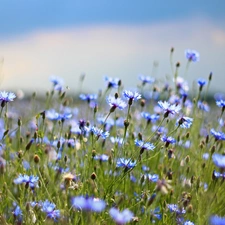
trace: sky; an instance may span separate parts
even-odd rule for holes
[[[154,76],[157,80],[172,76],[169,58],[171,46],[175,49],[173,58],[174,64],[179,61],[181,65],[179,73],[182,77],[185,73],[186,61],[184,54],[185,49],[194,49],[200,53],[200,61],[191,64],[185,78],[191,84],[199,78],[208,78],[209,73],[213,72],[213,78],[210,90],[223,93],[225,81],[225,0],[185,1],[172,0],[168,1],[158,0],[142,0],[136,1],[120,0],[86,0],[81,1],[71,0],[62,1],[56,0],[19,0],[2,0],[0,6],[0,89],[10,91],[22,90],[26,92],[31,91],[43,93],[52,87],[49,79],[52,75],[62,77],[66,86],[68,86],[71,92],[77,92],[80,87],[79,78],[81,74],[86,74],[83,86],[85,92],[95,92],[105,87],[103,76],[117,77],[121,79],[126,88],[136,87],[138,83],[138,75]],[[157,70],[152,69],[155,63],[159,64]]]

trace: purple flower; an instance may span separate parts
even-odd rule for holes
[[[176,125],[181,127],[184,128],[190,128],[192,124],[193,120],[193,118],[187,117],[182,117],[176,121]]]
[[[201,78],[199,79],[197,80],[199,81],[197,81],[200,88],[201,91],[202,89],[202,87],[207,83],[206,80],[205,80]]]
[[[188,60],[194,62],[196,62],[200,60],[200,56],[198,52],[194,50],[187,49],[186,51],[185,49],[185,55]]]
[[[17,177],[19,178],[14,179],[14,183],[16,184],[20,184],[24,183],[32,189],[36,188],[37,186],[38,188],[38,183],[39,177],[31,175],[30,176],[26,175],[23,175],[21,174]]]
[[[212,159],[215,165],[220,168],[223,169],[225,169],[225,156],[217,153],[215,153],[212,155]]]
[[[121,98],[117,98],[110,96],[107,98],[107,103],[110,105],[112,113],[116,108],[120,108],[118,109],[123,110],[127,105]]]
[[[225,134],[222,132],[217,132],[212,128],[210,131],[210,132],[214,137],[216,141],[219,140],[225,140]]]
[[[104,210],[106,206],[106,205],[105,201],[101,200],[101,199],[89,197],[78,196],[73,198],[72,199],[72,205],[73,207],[78,209],[79,210],[89,211],[100,212]]]
[[[210,217],[210,224],[213,225],[224,225],[225,223],[225,217],[220,217],[216,215],[214,215]]]
[[[109,211],[110,216],[111,216],[116,223],[116,224],[121,225],[122,225],[131,221],[134,215],[133,214],[130,210],[126,209],[121,212],[117,209],[115,208],[111,208]]]
[[[168,117],[169,114],[175,114],[179,113],[180,109],[181,111],[181,106],[179,105],[172,105],[169,103],[165,101],[164,102],[160,101],[158,103],[160,107],[164,110],[164,116],[165,118]]]

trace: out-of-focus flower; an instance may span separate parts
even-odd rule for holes
[[[12,215],[13,213],[15,220],[18,222],[15,224],[22,224],[23,216],[23,214],[21,208],[15,203],[13,203],[14,208],[12,212]]]
[[[9,92],[4,91],[0,92],[0,97],[1,105],[2,109],[4,107],[6,103],[11,102],[16,98],[16,95],[14,93],[10,92]]]
[[[50,219],[54,219],[56,222],[60,217],[60,210],[56,210],[55,207],[56,209],[56,205],[53,203],[47,200],[43,201],[45,202],[40,202],[39,204],[41,207],[41,211],[46,213],[46,217]]]
[[[214,137],[216,141],[219,140],[225,140],[225,134],[222,132],[217,132],[212,128],[210,131],[210,132]]]
[[[210,225],[224,225],[225,223],[225,217],[221,217],[217,215],[214,215],[210,217],[209,222],[210,220]]]
[[[104,132],[102,129],[99,129],[93,126],[91,129],[91,131],[97,138],[97,140],[100,136],[102,139],[106,139],[109,135],[109,132],[107,131]]]
[[[56,76],[52,76],[51,75],[50,80],[53,84],[54,89],[57,90],[61,91],[63,87],[64,82],[62,78]]]
[[[143,81],[142,82],[142,85],[145,85],[147,83],[151,84],[155,82],[155,79],[149,76],[145,76],[141,74],[139,76],[139,80]]]
[[[225,156],[217,153],[215,153],[212,155],[212,159],[215,165],[220,168],[223,169],[225,169]]]
[[[103,162],[108,161],[109,157],[108,155],[103,154],[101,155],[97,155],[93,158],[96,160],[99,160]]]
[[[166,143],[166,148],[167,146],[168,148],[169,144],[173,144],[177,142],[176,141],[173,137],[167,137],[165,134],[161,139],[162,141]]]
[[[116,224],[121,225],[125,224],[131,221],[134,215],[133,214],[130,210],[126,209],[121,212],[117,209],[115,208],[111,208],[109,211],[110,216],[111,216],[116,223]]]
[[[148,123],[152,122],[153,123],[157,121],[160,117],[158,114],[154,114],[150,115],[151,114],[147,112],[143,112],[142,111],[141,116],[147,120],[147,124]]]
[[[126,169],[130,169],[135,167],[136,165],[136,161],[134,161],[131,159],[119,158],[117,161],[117,167],[122,167]]]
[[[197,103],[199,109],[205,111],[205,112],[209,112],[210,110],[210,108],[206,102],[204,102],[198,101],[198,105]]]
[[[72,199],[72,206],[77,209],[80,210],[89,211],[100,212],[104,210],[106,206],[105,200],[104,202],[103,200],[96,198],[94,198],[86,196],[87,197],[82,196],[78,196],[73,198]]]
[[[90,101],[95,100],[97,99],[97,95],[95,94],[80,94],[79,96],[81,100],[88,101],[86,102],[90,103]]]
[[[133,92],[125,90],[123,93],[124,96],[127,100],[128,98],[128,104],[131,105],[132,105],[133,101],[137,101],[137,100],[141,99],[141,95],[137,92]]]
[[[105,76],[105,80],[107,83],[107,87],[110,88],[117,88],[119,83],[120,79],[116,78],[113,78]]]
[[[204,85],[207,83],[206,80],[205,80],[201,78],[200,79],[199,78],[197,82],[199,86],[199,90],[201,91]]]
[[[185,56],[189,61],[196,62],[200,60],[200,56],[198,52],[194,50],[188,49],[186,50],[185,51]]]
[[[185,221],[183,225],[195,225],[193,222],[189,221]]]
[[[145,143],[145,142],[141,140],[137,140],[136,138],[135,143],[135,145],[141,148],[140,154],[141,154],[146,150],[153,150],[155,147],[152,143],[148,142]]]
[[[171,212],[175,212],[177,214],[185,214],[186,212],[187,211],[183,208],[180,208],[178,205],[174,204],[168,204],[167,207],[170,211]]]

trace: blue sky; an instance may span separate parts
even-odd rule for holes
[[[225,41],[225,1],[221,0],[213,1],[180,1],[176,0],[166,1],[153,1],[149,0],[135,1],[124,0],[120,1],[93,0],[83,1],[69,0],[65,1],[17,0],[1,1],[0,10],[0,58],[0,62],[1,88],[5,89],[44,90],[50,87],[47,78],[53,74],[65,78],[65,83],[70,84],[72,90],[76,89],[76,81],[81,73],[86,73],[87,77],[84,88],[95,91],[102,86],[102,76],[107,75],[122,78],[127,85],[132,86],[136,85],[138,74],[152,75],[152,65],[154,61],[159,62],[158,73],[154,75],[160,78],[168,76],[170,72],[168,57],[170,47],[175,46],[174,60],[181,61],[181,65],[185,65],[184,52],[185,48],[194,48],[200,52],[201,58],[199,63],[191,67],[189,72],[194,75],[186,77],[190,82],[199,77],[207,78],[209,72],[214,71],[217,78],[211,88],[222,90],[221,80],[225,81],[224,75]],[[95,79],[95,86],[91,80]]]

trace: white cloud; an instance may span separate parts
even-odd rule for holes
[[[81,73],[85,72],[87,74],[84,87],[94,91],[103,88],[103,75],[108,74],[109,76],[118,77],[128,86],[135,86],[137,82],[137,75],[141,73],[151,76],[153,60],[159,61],[159,67],[156,76],[163,77],[170,72],[169,55],[170,47],[175,46],[174,62],[181,61],[181,73],[183,73],[186,61],[184,57],[184,50],[187,48],[195,49],[201,53],[201,62],[191,65],[188,79],[191,80],[201,77],[206,77],[212,70],[217,78],[213,82],[215,87],[222,90],[223,86],[220,81],[225,73],[223,60],[225,57],[225,30],[214,22],[203,18],[194,18],[186,20],[161,22],[154,24],[132,25],[117,25],[113,24],[96,26],[74,27],[65,29],[51,30],[41,30],[9,40],[0,41],[0,56],[4,56],[4,64],[2,74],[5,76],[0,87],[6,89],[46,90],[50,88],[49,76],[53,74],[63,77],[72,91],[76,91],[78,87],[77,82]]]

